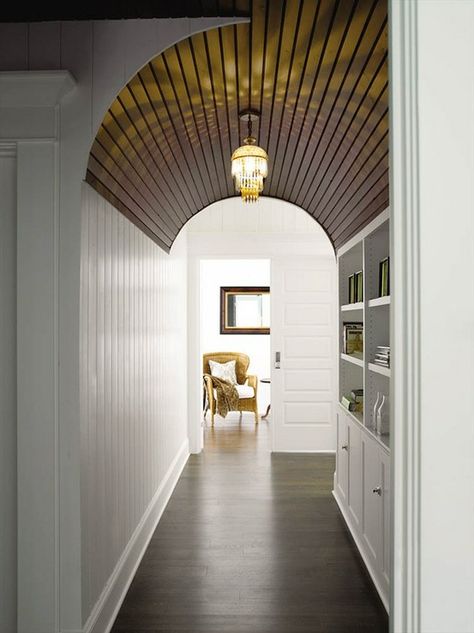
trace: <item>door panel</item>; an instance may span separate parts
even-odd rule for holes
[[[348,478],[348,425],[346,417],[343,413],[337,413],[337,451],[336,456],[337,462],[336,466],[337,488],[338,495],[343,501],[347,502],[349,485]]]
[[[382,549],[381,572],[388,586],[390,580],[390,568],[391,532],[390,528],[391,522],[390,483],[390,458],[385,453],[381,453],[381,461],[383,488],[383,494],[381,499],[382,503],[382,531],[381,535],[383,540]]]
[[[373,442],[363,437],[361,442],[362,450],[363,498],[363,537],[368,549],[368,553],[376,564],[378,564],[381,546],[381,496],[373,491],[384,485],[381,479],[381,471],[378,447]]]
[[[335,449],[334,394],[336,361],[335,342],[335,263],[332,259],[304,256],[300,257],[280,257],[272,261],[271,297],[272,314],[271,325],[272,349],[272,430],[274,451],[330,451]],[[280,368],[275,368],[275,353],[280,351]]]
[[[354,421],[348,419],[348,426],[349,463],[349,490],[348,503],[349,509],[356,526],[360,525],[362,513],[362,474],[361,451],[361,431]]]

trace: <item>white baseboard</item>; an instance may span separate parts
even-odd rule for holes
[[[386,610],[389,614],[389,599],[380,583],[374,570],[365,552],[365,550],[360,540],[359,536],[355,530],[343,504],[338,497],[338,496],[334,489],[332,493],[335,499],[341,513],[361,556],[375,587]]]
[[[187,439],[182,445],[164,477],[153,498],[139,523],[106,584],[83,629],[83,633],[109,633],[138,567],[154,532],[189,456],[189,443]]]

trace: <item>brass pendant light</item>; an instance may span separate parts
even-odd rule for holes
[[[252,122],[258,119],[259,114],[252,110],[248,110],[240,113],[241,120],[247,120],[248,128],[248,135],[243,141],[243,145],[236,149],[233,153],[231,159],[233,177],[236,191],[240,192],[243,202],[254,202],[258,201],[259,194],[263,191],[264,181],[268,173],[268,156],[266,152],[256,144],[256,139],[252,134]]]

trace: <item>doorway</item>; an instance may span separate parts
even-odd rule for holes
[[[189,351],[190,402],[189,431],[192,452],[200,452],[203,446],[202,353],[213,351],[239,351],[246,353],[253,348],[255,357],[251,359],[250,373],[258,376],[259,413],[264,416],[270,403],[269,424],[272,451],[335,452],[335,418],[334,403],[336,378],[336,267],[333,249],[324,231],[299,207],[277,199],[262,198],[257,206],[243,205],[239,199],[229,199],[215,203],[197,215],[187,226],[188,257]],[[246,335],[220,334],[220,287],[225,286],[270,286],[271,320],[270,335]],[[276,355],[280,354],[280,368],[277,368]],[[261,380],[271,380],[271,385]]]

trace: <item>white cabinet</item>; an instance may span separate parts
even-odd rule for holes
[[[338,445],[334,495],[358,548],[384,604],[388,608],[390,565],[390,460],[389,449],[370,430],[365,427],[354,417],[339,407],[338,418]]]
[[[339,497],[342,501],[347,502],[348,494],[348,476],[349,472],[348,457],[348,421],[346,416],[342,413],[338,413],[337,434],[337,462],[336,475],[335,479],[337,492]]]

